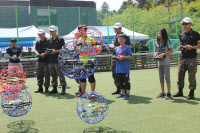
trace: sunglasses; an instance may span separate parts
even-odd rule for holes
[[[191,23],[189,23],[182,23],[182,25],[187,25]]]

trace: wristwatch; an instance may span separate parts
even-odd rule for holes
[[[194,49],[193,45],[192,48],[193,49]]]

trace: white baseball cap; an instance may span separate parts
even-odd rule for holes
[[[42,34],[46,32],[42,29],[39,29],[38,32],[38,34]]]
[[[181,22],[181,23],[185,22],[186,23],[192,23],[192,19],[188,17],[184,18]]]
[[[49,31],[56,31],[57,29],[57,27],[53,25],[52,24],[49,28]]]
[[[114,28],[121,28],[122,26],[122,24],[118,22],[114,24]]]

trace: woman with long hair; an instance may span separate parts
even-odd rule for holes
[[[155,44],[155,49],[156,47],[157,52],[154,56],[155,59],[158,59],[159,68],[158,66],[160,82],[161,89],[161,93],[156,97],[158,98],[162,98],[169,99],[171,98],[170,87],[170,60],[169,53],[170,55],[173,51],[171,47],[170,42],[168,38],[167,32],[165,28],[160,28],[158,31],[157,36],[157,40]],[[167,94],[165,94],[164,87],[164,78],[165,78],[167,85]]]

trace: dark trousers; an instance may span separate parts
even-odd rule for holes
[[[121,86],[119,84],[118,74],[117,76],[116,69],[116,61],[114,60],[113,59],[111,63],[112,77],[113,77],[115,86],[117,87]]]
[[[188,59],[181,59],[179,60],[178,73],[178,80],[177,85],[179,89],[183,89],[184,88],[184,84],[185,74],[187,70],[188,72],[189,88],[190,89],[195,90],[196,88],[196,77],[195,77],[197,70],[197,63],[196,58],[190,58]]]
[[[52,83],[51,81],[52,85],[53,86],[57,87],[58,86],[58,82],[57,81],[59,75],[60,83],[61,86],[66,86],[66,82],[64,74],[62,73],[60,69],[61,69],[58,63],[50,63],[49,66],[50,74],[52,78]]]
[[[120,89],[130,90],[130,81],[129,74],[127,73],[117,73],[120,87]]]
[[[43,62],[37,62],[36,66],[36,70],[37,76],[38,86],[42,86],[43,84],[43,82],[46,89],[47,88],[50,86],[50,75],[49,71],[48,64]],[[44,78],[45,78],[45,82],[44,82]]]

